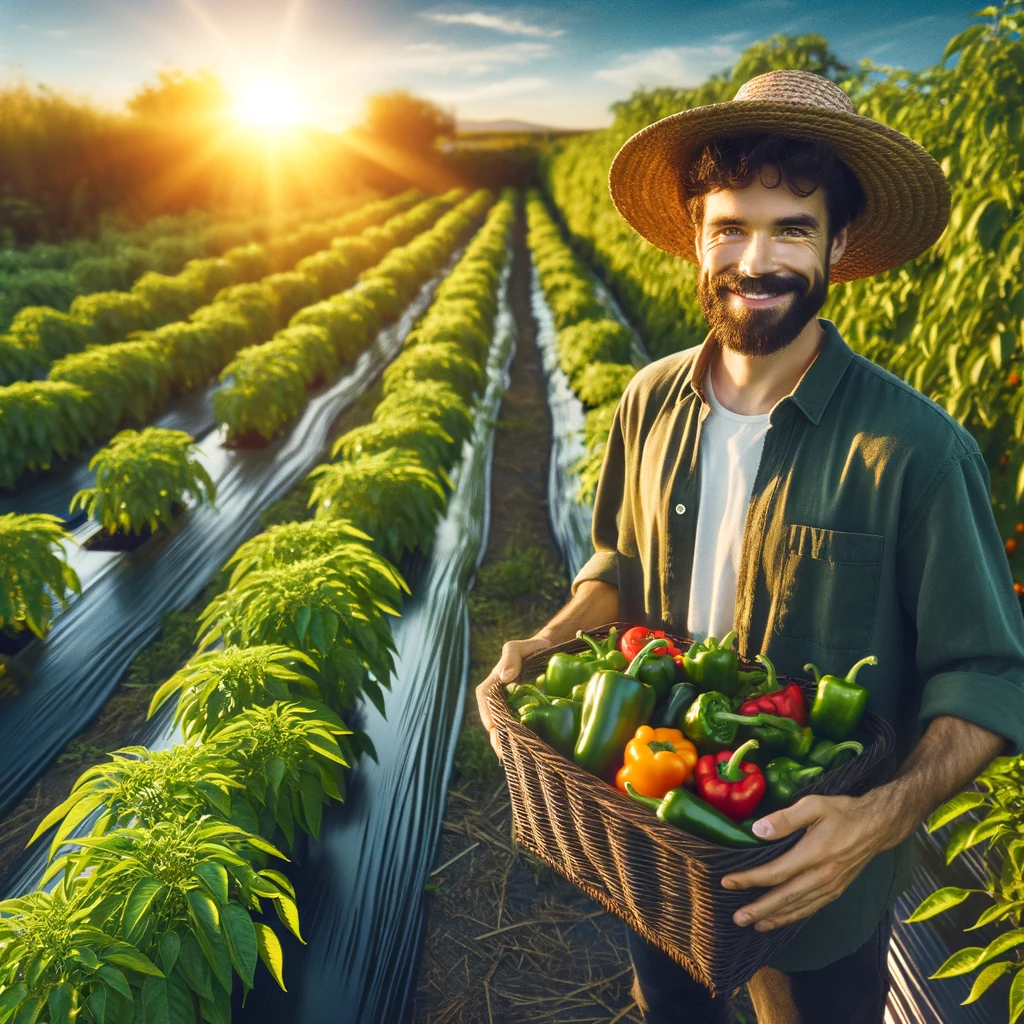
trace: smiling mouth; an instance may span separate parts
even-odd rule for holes
[[[730,289],[729,292],[733,296],[742,304],[755,308],[772,306],[780,303],[791,292],[787,291],[762,296],[752,295],[745,295]]]

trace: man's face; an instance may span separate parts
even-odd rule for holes
[[[820,187],[804,199],[794,195],[784,183],[768,189],[756,176],[750,185],[740,190],[724,190],[706,195],[704,219],[696,244],[700,267],[698,295],[702,311],[717,340],[726,347],[749,356],[767,356],[788,346],[823,306],[828,293],[829,266],[845,249],[846,229],[836,237],[831,252],[827,248],[825,196]],[[767,168],[765,178],[774,181],[776,168]]]

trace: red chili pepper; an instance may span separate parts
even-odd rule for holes
[[[624,632],[619,642],[619,649],[627,658],[631,662],[650,640],[656,638],[664,638],[666,633],[662,630],[651,630],[644,626],[634,626]],[[667,639],[664,647],[659,646],[653,650],[652,654],[657,657],[668,653],[674,657],[682,653],[672,641]]]
[[[791,683],[779,691],[761,695],[742,704],[739,710],[740,715],[755,715],[762,712],[792,719],[802,726],[807,724],[807,712],[805,699],[799,684]]]
[[[718,810],[734,820],[741,821],[753,813],[765,791],[766,782],[760,766],[740,759],[748,750],[758,748],[757,739],[750,739],[733,752],[727,750],[701,757],[696,764],[694,776],[699,796]]]

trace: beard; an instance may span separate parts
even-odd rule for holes
[[[797,274],[775,274],[750,279],[729,271],[718,275],[713,281],[702,271],[698,279],[698,298],[706,320],[716,340],[724,347],[749,356],[768,356],[788,346],[823,306],[827,297],[830,266],[829,254],[826,250],[824,274],[817,267],[812,282]],[[745,291],[748,295],[765,296],[788,292],[788,296],[777,305],[760,309],[734,306],[730,294],[732,289]]]

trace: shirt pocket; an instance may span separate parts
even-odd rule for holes
[[[774,632],[783,637],[808,642],[829,650],[856,651],[867,649],[872,634],[880,579],[883,539],[881,535],[840,531],[796,524],[789,525]]]

